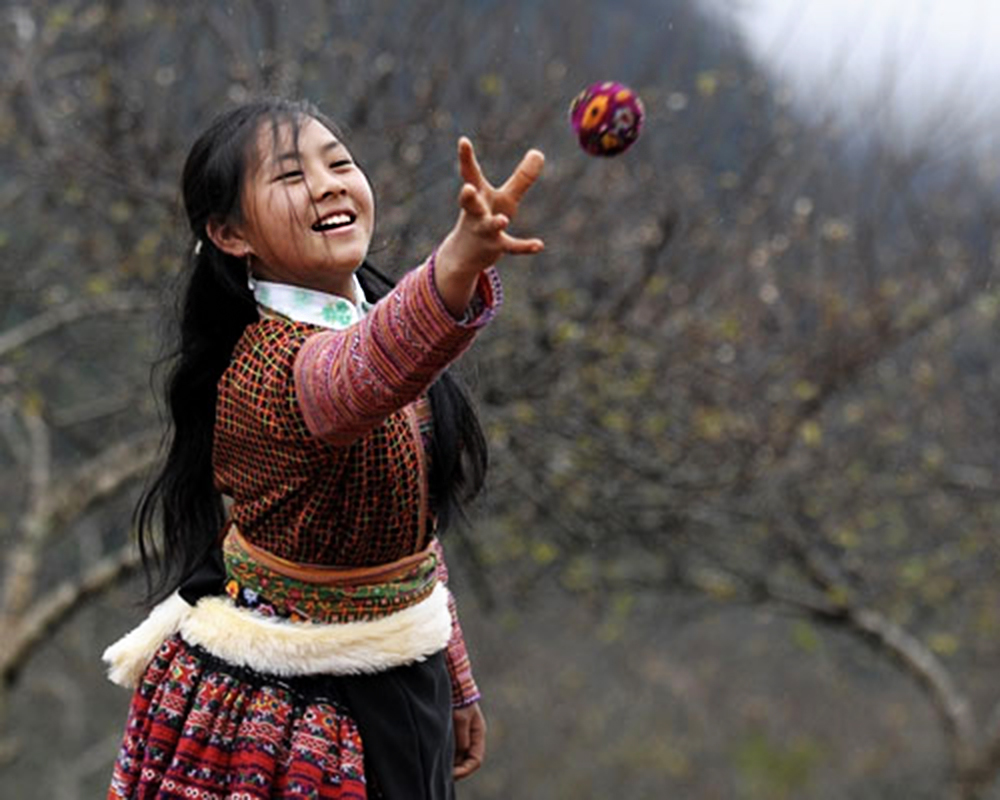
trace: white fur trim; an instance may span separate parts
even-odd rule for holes
[[[121,686],[135,688],[148,664],[164,641],[179,631],[182,620],[193,610],[176,592],[155,607],[141,624],[105,650],[102,658],[108,666],[108,675],[111,681]]]
[[[248,667],[259,672],[283,676],[322,674],[346,675],[378,672],[422,660],[446,647],[451,635],[451,620],[445,587],[438,582],[427,598],[414,605],[373,621],[327,624],[304,623],[265,617],[236,608],[226,597],[204,597],[181,624],[180,631],[185,640],[232,664]]]
[[[109,666],[109,678],[117,684],[134,689],[161,643],[179,631],[186,641],[232,664],[250,668],[258,672],[283,676],[318,674],[355,674],[374,673],[422,660],[444,648],[451,637],[451,617],[448,607],[448,594],[444,584],[437,583],[429,596],[415,605],[373,621],[325,624],[294,622],[278,618],[267,618],[249,610],[238,608],[226,597],[205,596],[192,608],[176,593],[156,607],[144,622],[105,651],[103,658]]]

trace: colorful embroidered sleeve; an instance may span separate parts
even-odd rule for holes
[[[465,707],[476,702],[482,697],[474,679],[467,649],[457,612],[457,605],[453,594],[448,590],[448,603],[452,621],[452,634],[446,650],[446,660],[452,687],[452,703],[455,708]],[[435,540],[433,545],[438,557],[438,580],[447,587],[448,571],[440,541]]]
[[[406,275],[393,292],[379,302],[361,322],[342,331],[327,331],[310,336],[303,344],[294,363],[295,388],[302,413],[310,433],[334,444],[347,445],[375,427],[388,415],[417,398],[451,362],[460,356],[471,343],[477,331],[492,319],[502,300],[499,278],[493,268],[481,274],[477,292],[477,311],[471,319],[456,320],[446,309],[435,287],[433,255],[427,263]]]

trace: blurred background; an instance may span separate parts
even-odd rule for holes
[[[515,227],[548,242],[542,257],[504,263],[506,307],[461,365],[491,440],[492,476],[466,527],[445,542],[490,726],[488,764],[460,788],[462,798],[993,798],[1000,797],[1000,574],[996,530],[1000,515],[1000,372],[993,353],[1000,325],[997,13],[984,2],[633,0],[620,1],[224,0],[8,0],[0,6],[0,779],[3,797],[79,800],[104,796],[129,696],[104,680],[99,653],[142,616],[142,581],[130,543],[130,510],[156,457],[163,424],[149,372],[164,350],[186,238],[177,192],[180,164],[195,135],[226,105],[264,92],[309,97],[342,123],[375,188],[380,215],[372,261],[397,276],[423,259],[455,219],[457,136],[471,135],[488,175],[505,177],[528,146],[543,148],[549,160]],[[622,157],[595,160],[578,149],[566,118],[570,100],[591,81],[623,80],[646,101],[644,136]]]

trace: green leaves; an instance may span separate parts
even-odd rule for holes
[[[815,771],[823,761],[823,748],[817,743],[808,739],[797,738],[787,742],[778,742],[761,732],[748,735],[740,745],[737,755],[737,764],[746,781],[749,790],[746,796],[763,800],[780,800],[802,796],[808,789]]]

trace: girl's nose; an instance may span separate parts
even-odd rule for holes
[[[317,200],[330,196],[336,196],[346,194],[347,190],[345,183],[342,177],[337,174],[332,170],[327,169],[323,169],[314,177],[313,192]]]

